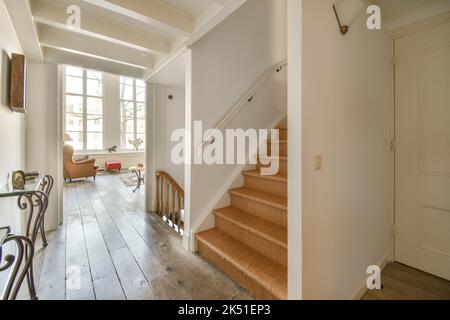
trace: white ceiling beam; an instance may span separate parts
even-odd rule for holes
[[[85,2],[102,8],[134,20],[156,28],[166,33],[174,35],[186,37],[192,32],[192,18],[187,14],[181,11],[153,0],[107,0],[82,0]]]
[[[151,68],[153,65],[153,60],[150,54],[125,47],[106,41],[95,39],[84,35],[42,25],[39,29],[39,34],[40,42],[43,47],[57,48],[58,49],[87,55],[91,57],[97,57],[101,59],[112,61],[143,69]]]
[[[229,0],[209,0],[211,1],[218,4],[222,6],[222,7],[226,5],[231,1]]]
[[[36,27],[32,18],[32,14],[30,4],[28,0],[3,0],[8,11],[19,41],[21,44],[24,54],[29,61],[42,62],[43,60],[43,54],[42,49],[39,43]]]
[[[169,43],[165,40],[152,35],[146,34],[113,21],[110,21],[99,16],[83,11],[81,17],[81,28],[74,28],[66,24],[67,17],[66,6],[53,2],[40,0],[33,2],[32,12],[35,22],[78,33],[101,40],[107,41],[134,49],[155,54],[167,54],[169,50]]]
[[[194,33],[187,39],[186,44],[188,47],[192,45],[199,40],[217,26],[233,13],[237,10],[249,0],[230,0],[222,9],[216,12],[210,19],[206,21],[196,29]]]
[[[142,69],[136,68],[129,66],[113,62],[114,61],[101,60],[84,55],[80,55],[75,53],[64,51],[59,50],[52,48],[42,48],[45,56],[45,60],[51,62],[59,64],[64,64],[82,67],[95,70],[126,76],[137,78],[142,78]]]
[[[193,22],[193,26],[194,32],[208,21],[219,12],[223,9],[223,6],[213,1],[210,1],[202,8],[195,17]]]

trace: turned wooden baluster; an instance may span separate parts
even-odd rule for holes
[[[162,215],[160,213],[160,193],[159,189],[160,181],[160,175],[157,174],[156,177],[156,188],[157,196],[156,211],[158,215]]]
[[[183,189],[179,186],[173,178],[165,172],[161,171],[156,172],[157,180],[157,210],[159,215],[167,222],[171,223],[173,228],[179,232],[183,229],[183,224],[181,211],[183,210],[184,198],[184,193]]]
[[[164,217],[165,210],[164,193],[164,183],[165,179],[166,178],[162,177],[161,190],[161,217]]]
[[[170,197],[170,185],[167,180],[166,183],[166,189],[167,193],[166,200],[166,209],[165,213],[166,221],[169,221],[170,217],[169,218],[170,210],[170,201],[169,203]]]
[[[181,204],[181,197],[179,193],[177,193],[178,199],[178,221],[177,219],[178,232],[182,231],[181,230],[181,209],[182,211]]]
[[[175,227],[176,223],[176,217],[175,198],[176,192],[175,188],[172,188],[172,226]]]

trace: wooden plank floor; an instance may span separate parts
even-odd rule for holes
[[[38,250],[35,259],[35,273],[37,280],[38,295],[41,300],[91,300],[96,299],[109,300],[196,299],[253,299],[246,292],[222,273],[196,255],[186,251],[181,244],[181,238],[161,223],[157,216],[145,212],[143,208],[144,198],[144,190],[132,194],[133,188],[128,188],[123,184],[118,175],[106,175],[97,177],[97,183],[90,180],[65,184],[64,198],[65,223],[55,232],[49,234],[49,246],[45,249]],[[27,298],[26,292],[22,292],[20,297]]]
[[[36,246],[37,250],[34,263],[38,294],[40,300],[88,299],[125,299],[140,300],[165,299],[252,299],[252,297],[222,273],[196,255],[188,252],[182,248],[180,238],[160,222],[159,218],[143,211],[144,195],[143,191],[132,193],[133,188],[126,188],[117,175],[98,176],[96,183],[90,180],[65,185],[64,196],[65,223],[56,231],[48,234],[49,246],[42,250],[39,242]],[[438,278],[400,264],[392,263],[387,266],[383,272],[382,279],[384,289],[380,291],[369,291],[362,300],[450,299],[450,282]],[[25,285],[19,298],[28,299]]]
[[[450,282],[420,271],[398,263],[391,263],[386,266],[382,273],[382,278],[383,290],[368,291],[363,298],[363,300],[450,300]]]

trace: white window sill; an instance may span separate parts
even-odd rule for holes
[[[144,155],[145,153],[145,151],[137,151],[139,152],[133,151],[120,151],[111,153],[103,151],[94,151],[92,152],[84,152],[74,153],[75,156],[111,156],[118,155],[116,156],[125,155]]]

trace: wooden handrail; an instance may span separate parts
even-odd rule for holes
[[[157,214],[162,217],[164,222],[168,223],[177,233],[183,234],[184,230],[184,190],[179,185],[167,172],[161,171],[156,171],[157,187]]]

